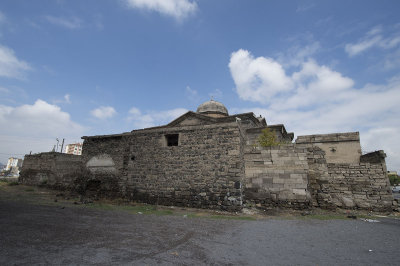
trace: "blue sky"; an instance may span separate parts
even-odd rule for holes
[[[81,136],[119,133],[150,126],[166,124],[188,110],[196,110],[197,106],[211,97],[225,104],[231,114],[252,111],[257,115],[265,116],[269,124],[282,123],[297,135],[353,131],[360,131],[363,151],[386,150],[388,169],[400,171],[400,110],[400,1],[318,1],[142,0],[33,1],[7,0],[0,3],[0,162],[5,163],[8,157],[33,152],[50,151],[57,139],[65,138],[67,143],[79,141]]]

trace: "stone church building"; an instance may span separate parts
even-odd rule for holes
[[[94,194],[111,197],[117,196],[146,203],[218,209],[236,211],[253,204],[269,207],[307,208],[311,207],[330,208],[357,208],[381,211],[392,210],[393,198],[390,190],[383,150],[361,155],[359,132],[298,136],[294,143],[294,133],[288,132],[283,124],[269,125],[264,117],[256,117],[252,112],[230,115],[226,107],[221,103],[211,100],[200,105],[196,112],[190,111],[163,126],[142,129],[120,134],[93,136],[84,136],[82,156],[77,156],[55,153],[45,153],[25,156],[25,163],[21,174],[20,181],[27,184],[38,184],[45,181],[51,187],[74,190],[87,195]],[[269,128],[283,144],[271,147],[260,147],[257,143],[258,137],[264,128]]]

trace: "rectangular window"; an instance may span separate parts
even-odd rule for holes
[[[179,140],[179,134],[167,134],[169,135],[165,135],[167,146],[178,146]]]

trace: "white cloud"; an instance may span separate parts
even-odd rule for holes
[[[136,107],[132,107],[129,111],[127,120],[132,123],[134,128],[137,129],[163,125],[168,123],[172,121],[183,114],[189,110],[182,108],[177,108],[169,110],[163,111],[151,111],[143,113]]]
[[[294,107],[298,107],[306,105],[318,103],[320,98],[332,95],[336,95],[338,91],[344,90],[352,87],[354,83],[351,79],[347,78],[325,66],[319,66],[316,62],[311,59],[300,64],[301,69],[290,76],[286,75],[285,71],[282,65],[273,59],[264,57],[255,58],[247,51],[241,49],[236,52],[232,53],[229,67],[236,86],[236,91],[241,99],[262,103],[274,102],[277,96],[286,96],[284,97],[279,97],[277,105],[281,104],[279,100],[284,100]]]
[[[278,56],[278,60],[284,67],[293,66],[297,66],[301,65],[304,61],[312,56],[320,50],[320,46],[319,42],[312,42],[311,44],[304,46],[296,46],[289,48],[287,52],[284,54],[279,54]],[[312,37],[307,37],[310,38]]]
[[[67,94],[65,95],[64,96],[65,102],[69,104],[71,104],[70,96],[71,95]]]
[[[285,96],[287,97],[280,97],[276,103],[271,103],[276,105],[281,104],[282,101],[293,108],[298,108],[313,105],[326,104],[325,100],[330,100],[333,96],[336,100],[340,100],[342,98],[337,98],[339,92],[346,90],[352,87],[354,83],[350,78],[344,77],[339,73],[330,69],[326,66],[321,66],[312,60],[304,62],[301,66],[301,70],[292,74],[291,79],[293,86],[290,93]]]
[[[61,99],[59,100],[55,100],[52,102],[56,104],[60,103],[72,104],[70,103],[72,103],[70,97],[70,95],[69,94],[65,94],[62,100]]]
[[[134,8],[151,11],[154,11],[167,16],[170,16],[178,20],[181,20],[195,13],[198,7],[196,2],[187,0],[124,0],[126,6],[130,8]]]
[[[400,66],[400,48],[390,53],[386,54],[382,64],[379,64],[378,67],[383,67],[383,69],[388,70],[390,70]]]
[[[137,108],[136,107],[132,107],[128,112],[130,116],[130,118],[131,116],[133,120],[134,117],[132,116],[139,116],[141,115],[141,111]]]
[[[65,138],[71,140],[81,139],[80,138],[86,129],[77,123],[72,121],[69,114],[61,110],[61,108],[39,99],[32,105],[23,105],[15,107],[3,105],[0,105],[0,145],[1,149],[0,162],[4,162],[9,156],[18,155],[28,153],[31,151],[36,152],[50,151],[55,143],[57,137],[60,139]]]
[[[400,99],[400,76],[394,77],[383,84],[367,84],[360,88],[355,88],[353,80],[326,66],[320,65],[311,58],[301,63],[298,71],[289,76],[280,77],[284,80],[289,79],[292,86],[281,91],[271,90],[260,83],[256,86],[246,88],[241,90],[237,89],[240,98],[255,102],[262,103],[261,107],[230,110],[234,113],[251,111],[266,117],[268,124],[279,124],[284,123],[288,131],[294,131],[296,135],[313,134],[353,131],[361,131],[361,143],[364,151],[372,151],[378,149],[384,149],[388,156],[387,160],[389,168],[400,170],[400,157],[398,153],[400,149],[400,142],[397,137],[400,130],[400,110],[398,106]],[[231,72],[237,87],[242,86],[235,81],[241,80],[233,75],[251,72],[255,75],[251,70],[251,62],[245,62],[241,67],[241,73]],[[273,59],[259,60],[260,64],[269,65]],[[265,94],[269,94],[270,98],[268,102],[263,98]],[[258,92],[251,96],[246,96],[253,92]],[[265,75],[273,75],[271,72]]]
[[[67,113],[62,111],[60,107],[48,103],[39,99],[32,105],[23,105],[15,107],[0,105],[0,121],[3,125],[1,130],[2,134],[7,133],[14,133],[19,130],[21,134],[34,135],[36,136],[43,135],[47,136],[60,134],[64,132],[70,132],[79,131],[83,128],[70,120],[70,115]],[[70,128],[67,131],[66,128]]]
[[[376,46],[382,41],[382,37],[380,36],[373,36],[375,37],[365,39],[357,43],[353,44],[346,44],[345,49],[345,50],[349,55],[350,56],[354,56],[374,46]]]
[[[293,85],[291,79],[287,77],[284,70],[280,64],[271,58],[261,57],[255,58],[246,50],[241,49],[231,54],[229,65],[230,71],[236,85],[236,90],[240,98],[244,100],[257,101],[263,103],[265,103],[275,95],[279,93],[287,91],[291,89]]]
[[[99,119],[107,119],[113,117],[116,113],[115,109],[113,107],[109,106],[101,106],[98,108],[94,109],[90,112],[92,116],[93,116]]]
[[[27,71],[31,69],[31,68],[28,63],[18,59],[15,55],[13,50],[7,47],[0,45],[0,76],[11,78],[16,78],[20,79],[25,77],[24,76],[25,71]]]
[[[83,21],[80,19],[76,17],[65,18],[61,17],[56,17],[48,15],[49,16],[45,16],[45,19],[49,22],[55,25],[63,27],[69,29],[78,29],[82,27]]]
[[[189,86],[187,86],[185,92],[186,96],[190,101],[194,102],[198,101],[199,97],[198,96],[198,92],[194,89],[193,89]]]
[[[350,57],[358,55],[371,48],[376,47],[383,49],[390,49],[396,47],[400,44],[400,37],[398,32],[387,38],[383,38],[383,30],[381,26],[378,26],[373,28],[365,34],[365,36],[355,43],[349,43],[345,45],[345,50]]]
[[[400,147],[398,137],[400,133],[400,129],[397,127],[389,126],[387,127],[381,127],[368,130],[369,131],[362,132],[361,139],[362,148],[364,152],[369,152],[377,150],[384,150],[387,156],[386,160],[388,168],[388,170],[400,170],[400,163],[398,158],[400,158]]]

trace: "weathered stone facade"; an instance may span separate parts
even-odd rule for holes
[[[149,129],[133,131],[129,134],[87,138],[84,143],[83,162],[90,171],[92,178],[97,180],[110,179],[118,179],[121,195],[130,199],[167,205],[215,208],[234,210],[240,209],[242,205],[242,186],[244,170],[244,165],[240,149],[240,134],[236,122],[213,125],[205,125]],[[165,139],[168,134],[179,134],[179,146],[168,146]],[[108,156],[108,161],[103,159],[102,163],[108,166],[94,166],[90,164],[93,159]]]
[[[387,174],[386,165],[384,160],[385,156],[381,150],[367,155],[361,156],[363,162],[356,164],[338,164],[328,163],[329,185],[327,191],[322,191],[322,193],[329,193],[332,199],[333,205],[338,207],[368,209],[379,211],[384,210],[391,210],[392,206],[393,198]]]
[[[311,198],[308,188],[308,176],[307,149],[303,147],[298,147],[294,144],[284,144],[280,146],[264,148],[251,146],[246,147],[244,159],[245,161],[245,180],[246,178],[245,199],[248,201],[254,201],[255,203],[267,206],[279,206],[299,208],[309,207]]]
[[[314,135],[298,136],[296,140],[296,144],[309,144],[320,148],[325,151],[325,157],[329,162],[334,163],[360,163],[361,150],[359,132],[348,132],[344,133],[324,134]]]
[[[240,210],[243,206],[255,204],[268,207],[308,208],[312,207],[329,208],[356,208],[381,211],[391,210],[393,198],[389,186],[383,152],[360,156],[359,132],[304,136],[299,136],[296,143],[291,143],[294,133],[288,133],[283,125],[268,125],[263,117],[255,117],[253,113],[230,115],[222,104],[211,101],[202,105],[198,112],[188,112],[165,126],[136,130],[122,134],[84,137],[83,152],[81,157],[75,156],[70,168],[65,168],[67,160],[62,156],[44,154],[27,156],[20,179],[25,184],[39,184],[46,177],[50,186],[76,190],[83,194],[125,198],[131,200],[157,204],[220,209],[234,211]],[[265,127],[274,131],[278,140],[286,144],[264,148],[257,146],[257,138]]]
[[[20,174],[19,181],[25,184],[34,185],[46,185],[55,188],[72,189],[73,183],[77,176],[81,174],[82,170],[81,157],[74,155],[51,152],[47,153],[43,153],[31,155],[25,155],[25,160]]]

